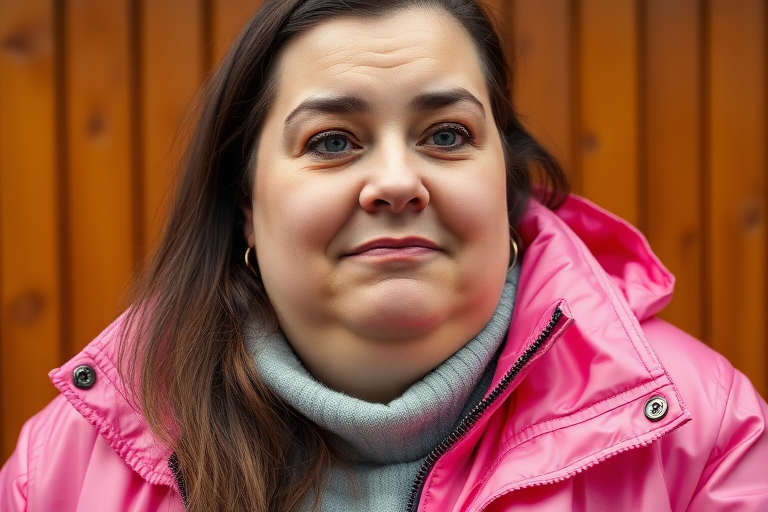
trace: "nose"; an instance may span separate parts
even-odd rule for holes
[[[417,171],[418,163],[412,160],[419,157],[409,154],[407,150],[386,150],[375,162],[371,162],[371,168],[366,181],[360,193],[359,201],[362,208],[368,213],[387,211],[398,213],[405,211],[420,211],[428,205],[430,199],[429,192],[422,180],[422,175]]]

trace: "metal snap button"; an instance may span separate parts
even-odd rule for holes
[[[644,408],[644,412],[647,419],[653,422],[659,421],[665,417],[668,411],[668,404],[665,398],[657,395],[652,397],[646,401]]]
[[[73,370],[73,382],[76,387],[80,389],[89,389],[96,383],[96,372],[90,365],[80,365]]]

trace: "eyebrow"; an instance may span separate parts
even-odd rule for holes
[[[477,106],[485,118],[485,109],[481,101],[475,96],[467,90],[463,88],[456,88],[452,89],[433,91],[420,94],[411,100],[411,107],[418,111],[423,111],[438,110],[465,101],[469,102]]]
[[[286,118],[284,123],[287,127],[298,115],[308,113],[352,115],[358,115],[370,113],[372,109],[371,105],[364,99],[355,95],[342,95],[338,96],[316,97],[309,98],[297,106]],[[414,110],[423,111],[438,110],[465,101],[469,102],[477,106],[485,118],[485,109],[481,101],[466,89],[462,88],[455,88],[444,90],[432,91],[419,94],[411,100],[410,105]]]
[[[349,95],[342,95],[340,96],[316,97],[307,99],[297,106],[286,118],[284,123],[287,127],[298,115],[306,113],[342,114],[353,115],[367,114],[371,111],[371,107],[369,103],[359,96]]]

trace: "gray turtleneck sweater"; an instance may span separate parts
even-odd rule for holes
[[[511,317],[520,265],[508,274],[499,304],[491,319],[481,332],[447,360],[388,404],[370,403],[330,389],[312,377],[302,365],[281,332],[264,337],[249,335],[247,341],[261,375],[267,385],[286,402],[329,433],[342,454],[347,458],[354,480],[350,480],[349,470],[333,468],[321,500],[321,511],[358,511],[395,512],[404,510],[418,469],[431,450],[454,429],[471,408],[482,399],[490,385],[500,347],[506,338]]]

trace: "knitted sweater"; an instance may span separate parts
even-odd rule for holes
[[[479,333],[452,356],[388,404],[370,403],[333,390],[320,383],[307,372],[281,332],[262,337],[251,335],[247,337],[248,345],[263,379],[283,400],[328,432],[349,463],[348,469],[333,468],[321,501],[323,511],[369,511],[384,512],[404,510],[415,477],[420,466],[429,453],[443,438],[447,437],[468,411],[482,399],[490,384],[499,350],[505,339],[510,322],[519,272],[519,265],[509,273],[499,304],[490,321]]]

